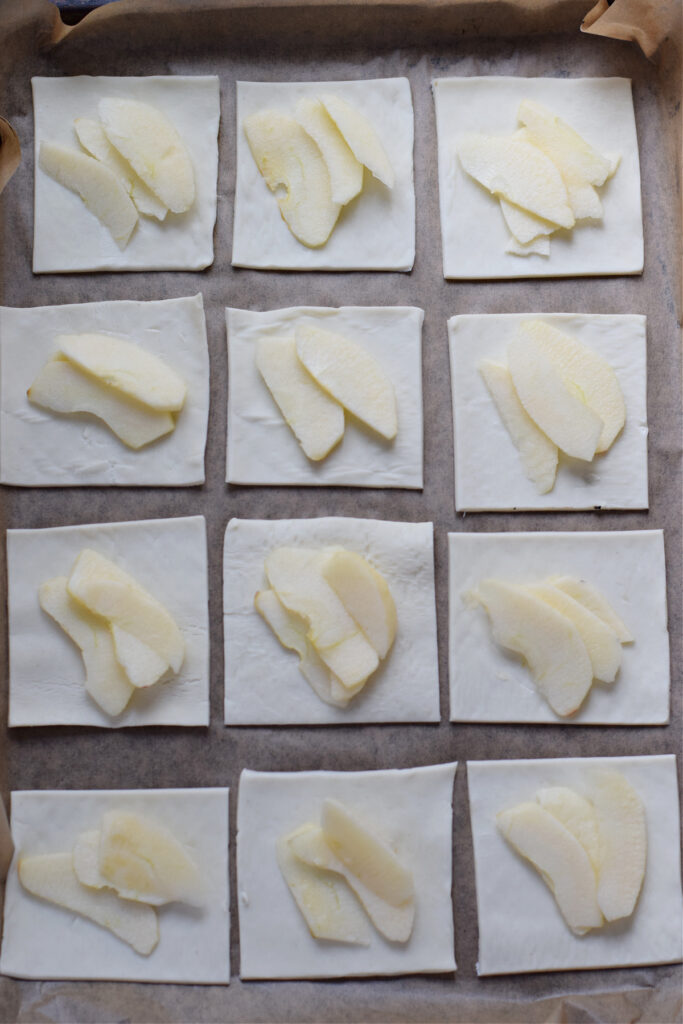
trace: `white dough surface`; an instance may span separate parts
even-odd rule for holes
[[[11,823],[16,852],[7,879],[0,974],[31,979],[93,979],[194,984],[228,984],[230,979],[229,953],[228,788],[193,789],[52,791],[13,791],[11,798]],[[121,810],[138,814],[165,826],[182,845],[198,866],[207,894],[203,907],[195,909],[179,902],[158,908],[159,944],[148,957],[139,954],[107,930],[63,908],[32,896],[20,885],[16,868],[20,857],[69,851],[81,832],[97,829],[104,813]]]
[[[333,725],[374,722],[438,722],[440,717],[432,523],[405,523],[343,517],[290,520],[230,520],[225,534],[224,563],[225,720],[227,725]],[[254,607],[254,594],[268,586],[263,565],[268,552],[280,546],[319,547],[340,545],[365,557],[385,578],[395,602],[398,622],[393,648],[359,694],[343,709],[330,706],[317,697],[299,670],[299,655],[284,648]]]
[[[478,314],[453,316],[448,323],[455,446],[455,498],[457,511],[624,509],[648,509],[646,317],[632,314],[533,313],[519,314]],[[625,426],[608,451],[589,462],[568,458],[561,452],[553,490],[541,495],[526,476],[518,453],[477,367],[484,358],[507,364],[506,350],[522,321],[541,319],[603,357],[614,369],[625,400],[626,416]]]
[[[664,539],[662,530],[549,533],[449,534],[449,664],[451,721],[491,722],[560,723],[571,725],[654,725],[668,723],[670,680]],[[595,680],[578,714],[566,719],[556,715],[537,689],[523,659],[499,646],[493,639],[489,618],[483,606],[467,607],[462,596],[488,577],[515,583],[534,583],[553,575],[574,576],[595,585],[633,634],[636,642],[622,646],[622,663],[614,684],[603,684]]]
[[[422,333],[423,310],[412,307],[299,307],[265,312],[226,309],[229,369],[227,481],[240,484],[289,484],[319,486],[344,485],[369,487],[422,489],[423,481]],[[388,441],[346,412],[344,438],[326,458],[316,463],[308,459],[282,415],[257,368],[255,360],[257,340],[262,337],[275,338],[292,336],[297,322],[313,323],[357,343],[377,361],[395,389],[399,429],[394,441]]]
[[[643,233],[638,145],[630,78],[536,78],[489,76],[435,79],[432,84],[436,111],[439,186],[444,278],[457,279],[491,279],[636,274],[643,270]],[[559,231],[550,237],[550,257],[536,255],[521,257],[504,252],[510,237],[497,199],[464,171],[457,156],[458,142],[467,132],[510,135],[518,128],[517,110],[523,99],[541,103],[564,120],[603,155],[621,155],[621,162],[614,176],[597,189],[603,206],[603,221],[578,223],[571,231]]]
[[[198,296],[152,301],[106,301],[26,308],[0,307],[0,482],[20,486],[75,486],[92,485],[186,486],[204,483],[204,462],[209,404],[209,362],[203,300]],[[47,361],[55,354],[58,334],[107,333],[140,345],[179,373],[188,387],[185,405],[177,416],[174,432],[141,449],[131,450],[100,420],[90,416],[56,414],[29,402],[25,393]]]
[[[489,975],[680,962],[683,954],[678,793],[675,755],[488,761],[467,762],[470,811],[473,838],[479,937],[478,974]],[[497,812],[534,799],[539,789],[549,786],[567,786],[590,798],[591,779],[605,771],[620,772],[639,794],[645,806],[648,848],[644,882],[632,918],[616,921],[580,937],[573,934],[563,919],[552,894],[535,868],[515,852],[498,832],[495,821]]]
[[[213,235],[216,218],[218,154],[218,130],[220,114],[219,78],[212,76],[103,76],[33,77],[32,82],[34,106],[35,162],[35,203],[33,273],[57,273],[100,270],[200,270],[213,263]],[[141,216],[128,244],[122,251],[107,228],[87,209],[80,196],[59,184],[37,166],[41,141],[55,142],[81,150],[73,125],[77,117],[99,118],[98,103],[104,98],[130,99],[150,104],[167,116],[181,136],[193,165],[197,197],[186,214],[168,214],[163,222]]]
[[[362,81],[285,83],[281,82],[237,82],[236,181],[232,265],[262,269],[337,270],[385,270],[410,271],[415,259],[415,198],[413,174],[413,107],[408,78],[387,78]],[[266,108],[293,116],[300,98],[316,98],[326,93],[338,96],[363,113],[376,132],[395,172],[394,189],[387,189],[365,168],[362,192],[343,209],[328,241],[320,248],[309,248],[297,240],[282,219],[275,195],[269,190],[254,161],[242,125],[245,118]]]
[[[7,531],[9,652],[9,727],[48,725],[87,725],[108,728],[148,725],[209,726],[209,634],[206,524],[203,516],[182,518]],[[85,691],[83,659],[78,648],[58,624],[39,607],[38,588],[46,579],[68,575],[80,551],[89,546],[120,566],[165,606],[180,628],[186,645],[185,658],[179,673],[157,685],[134,693],[127,708],[116,719],[106,715]]]
[[[456,762],[409,769],[355,772],[256,772],[244,769],[240,777],[237,817],[237,879],[242,979],[320,978],[450,972],[455,971],[452,897],[452,797]],[[280,872],[276,858],[276,841],[307,821],[319,821],[323,799],[337,799],[391,847],[413,874],[416,913],[413,931],[406,944],[388,942],[370,925],[372,936],[370,947],[356,947],[313,939]]]

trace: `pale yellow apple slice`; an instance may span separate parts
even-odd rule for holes
[[[157,411],[176,412],[183,408],[187,392],[187,386],[181,376],[161,359],[139,345],[118,337],[97,333],[59,335],[56,340],[57,348],[70,362],[112,388],[138,401],[149,408]]]
[[[483,605],[489,616],[494,639],[499,645],[519,653],[526,660],[536,685],[553,710],[560,716],[572,715],[579,709],[592,684],[593,673],[589,655],[579,632],[570,620],[543,601],[519,587],[495,579],[488,579],[481,582],[471,596]]]
[[[393,188],[395,180],[394,171],[384,148],[373,125],[359,110],[338,96],[331,94],[324,94],[320,98],[327,112],[336,125],[356,159],[389,189]]]
[[[113,98],[104,98],[99,102],[98,113],[108,140],[127,161],[150,190],[174,213],[185,213],[195,202],[195,182],[193,166],[186,148],[174,125],[162,112],[153,106],[136,100]]]
[[[523,100],[518,109],[518,120],[527,129],[531,141],[546,154],[558,167],[567,185],[578,185],[587,184],[601,186],[616,170],[620,160],[603,156],[588,143],[568,124],[542,104],[529,100]]]
[[[130,812],[112,810],[103,816],[100,835],[99,856],[99,870],[106,884],[114,888],[122,898],[154,905],[178,901],[201,907],[207,896],[198,866],[169,830],[159,823]]]
[[[39,168],[60,184],[79,195],[88,209],[106,226],[120,249],[125,248],[138,221],[137,210],[120,179],[113,171],[98,160],[75,149],[47,141],[42,141],[39,152]]]
[[[110,626],[116,659],[122,667],[131,684],[136,688],[147,688],[159,682],[169,671],[170,667],[168,661],[160,656],[145,643],[127,631],[115,625]]]
[[[599,905],[606,919],[612,921],[627,917],[633,913],[643,882],[647,853],[647,829],[644,805],[639,795],[621,774],[616,772],[603,772],[596,777],[589,793],[596,809],[599,825],[600,847],[600,867],[597,896]]]
[[[68,577],[57,577],[47,581],[39,586],[39,601],[42,609],[51,616],[81,651],[85,669],[85,690],[107,715],[117,716],[125,709],[133,693],[134,688],[116,658],[112,640],[106,621],[97,616],[70,597],[67,589]]]
[[[79,555],[72,569],[68,582],[69,594],[96,614],[100,615],[149,646],[178,673],[184,659],[185,647],[183,636],[175,621],[165,607],[130,575],[113,562],[96,551],[86,548]]]
[[[385,658],[394,641],[397,621],[395,603],[385,579],[366,559],[354,552],[341,548],[328,554],[322,564],[322,575],[341,601],[345,609],[358,625],[381,659]]]
[[[312,248],[322,246],[328,239],[337,221],[342,206],[332,200],[330,174],[322,154],[316,143],[295,119],[273,110],[263,110],[244,119],[243,126],[254,160],[268,187],[276,196],[281,215],[292,233],[302,244]],[[282,187],[287,193],[283,196],[277,194]]]
[[[539,255],[545,257],[549,257],[550,253],[550,239],[547,237],[540,236],[527,243],[521,243],[511,236],[505,248],[505,252],[512,255],[523,257],[534,255]]]
[[[600,866],[600,850],[598,817],[593,804],[570,787],[555,786],[541,789],[536,795],[536,799],[540,806],[554,817],[576,838],[586,851],[597,877]]]
[[[362,191],[363,179],[363,166],[355,157],[335,124],[320,101],[316,99],[304,97],[298,103],[296,109],[296,118],[318,146],[329,171],[331,188],[332,201],[344,206]]]
[[[527,802],[497,814],[496,821],[499,831],[515,850],[532,863],[553,893],[558,907],[570,929],[578,936],[602,925],[603,919],[597,900],[596,877],[586,850],[564,825],[537,803]]]
[[[584,580],[568,576],[553,576],[549,581],[556,587],[562,590],[592,612],[614,631],[622,644],[634,642],[634,637],[622,620],[615,612],[605,597],[591,584]]]
[[[508,228],[513,236],[522,246],[544,238],[552,234],[558,230],[557,226],[548,222],[509,202],[505,198],[500,197],[500,205],[502,214]]]
[[[175,429],[175,421],[171,413],[152,410],[135,401],[117,393],[88,374],[84,373],[64,358],[56,357],[47,362],[33,382],[27,393],[27,397],[33,404],[60,414],[89,414],[103,421],[112,432],[127,446],[136,450],[159,439]]]
[[[361,346],[342,335],[305,323],[298,323],[295,328],[296,350],[299,359],[308,372],[323,389],[359,420],[388,440],[393,440],[398,429],[395,391],[391,382],[377,361]]]
[[[100,889],[110,887],[101,874],[99,867],[99,852],[101,833],[99,829],[95,829],[79,834],[72,849],[72,866],[77,879],[82,885],[95,889]]]
[[[477,367],[485,383],[503,423],[518,453],[526,476],[535,486],[539,494],[545,494],[552,490],[555,480],[558,461],[558,448],[538,427],[528,414],[520,401],[513,384],[511,376],[506,367],[491,360],[482,360]]]
[[[626,415],[626,409],[622,391],[614,369],[604,358],[575,339],[543,320],[523,321],[519,328],[519,334],[533,340],[538,350],[552,359],[562,375],[568,388],[575,392],[581,401],[602,420],[603,426],[596,448],[596,453],[604,452],[609,448],[623,428]]]
[[[18,873],[21,884],[31,894],[81,916],[110,931],[141,955],[149,955],[157,946],[159,939],[157,915],[151,906],[122,899],[112,892],[96,891],[81,884],[73,873],[71,853],[59,853],[22,857],[19,862]]]
[[[542,219],[565,228],[572,228],[575,219],[568,201],[567,189],[556,166],[541,150],[515,135],[493,136],[471,133],[461,137],[457,149],[460,162],[466,172],[490,192]]]
[[[279,338],[263,337],[258,340],[256,351],[256,365],[283,417],[292,430],[307,457],[313,461],[319,461],[327,456],[343,437],[345,424],[343,408],[317,384],[297,357],[295,338]]]
[[[80,144],[90,155],[104,163],[120,178],[140,214],[156,218],[161,221],[165,219],[168,209],[147,187],[128,163],[109,142],[101,123],[96,119],[81,117],[74,120],[74,127]]]
[[[543,432],[567,455],[587,462],[593,459],[604,428],[603,420],[587,405],[576,388],[571,386],[558,364],[528,332],[519,329],[507,349],[508,366],[515,390],[525,410]]]

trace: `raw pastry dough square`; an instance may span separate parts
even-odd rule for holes
[[[643,239],[638,148],[630,78],[530,78],[493,76],[437,79],[433,82],[438,142],[439,184],[444,277],[456,279],[485,279],[640,274],[643,268]],[[463,171],[456,154],[459,139],[465,133],[506,134],[516,131],[518,105],[526,98],[543,104],[566,121],[602,154],[619,154],[622,160],[614,176],[598,191],[605,211],[602,222],[581,222],[571,231],[561,231],[551,236],[550,257],[535,256],[519,257],[504,252],[510,236],[497,199]]]
[[[678,788],[674,755],[659,756],[488,761],[467,763],[471,823],[473,836],[479,936],[478,975],[484,975],[641,965],[678,962],[682,958]],[[640,795],[645,806],[648,837],[647,865],[642,889],[633,917],[577,938],[566,925],[552,895],[539,873],[510,847],[496,829],[495,818],[499,811],[534,798],[538,789],[547,786],[569,786],[581,792],[590,785],[591,773],[606,769],[620,772]]]
[[[440,718],[432,523],[404,523],[342,517],[295,520],[231,520],[225,534],[224,563],[225,721],[227,725],[332,725],[374,722],[438,722]],[[328,705],[318,698],[300,672],[298,654],[283,647],[254,607],[254,594],[267,586],[263,563],[269,551],[280,546],[322,547],[337,544],[367,557],[387,581],[396,605],[398,622],[394,646],[363,689],[344,710]]]
[[[260,269],[335,270],[412,270],[415,254],[415,200],[413,176],[413,106],[408,78],[389,78],[361,81],[288,83],[276,82],[237,82],[237,161],[232,264]],[[344,208],[329,239],[320,248],[308,248],[294,237],[281,216],[274,193],[270,192],[254,161],[242,125],[245,118],[263,109],[273,109],[293,116],[297,102],[303,97],[315,98],[326,92],[336,94],[363,112],[377,133],[394,170],[395,182],[393,189],[388,189],[365,170],[362,193]]]
[[[453,316],[448,322],[455,442],[455,477],[456,511],[555,509],[644,509],[648,508],[646,322],[644,315],[621,315],[528,313]],[[604,357],[616,372],[626,405],[626,425],[609,450],[589,463],[567,458],[561,452],[554,488],[542,496],[525,474],[520,458],[477,367],[486,357],[507,364],[506,350],[520,322],[531,319],[542,319]]]
[[[150,725],[209,726],[209,634],[206,529],[204,517],[197,517],[7,531],[10,695],[9,700],[9,727],[47,725],[87,725],[108,728]],[[89,546],[116,562],[163,603],[182,631],[187,646],[181,671],[167,682],[135,693],[124,713],[114,719],[103,712],[85,691],[83,662],[80,651],[64,631],[39,607],[38,588],[45,580],[61,575],[68,575],[80,551]]]
[[[449,534],[449,659],[451,721],[559,723],[571,725],[652,725],[668,723],[670,682],[664,542],[662,531],[554,533]],[[535,582],[553,575],[572,575],[589,581],[602,593],[633,634],[636,642],[622,646],[622,663],[614,684],[593,683],[580,711],[569,719],[556,715],[538,691],[523,660],[494,642],[489,619],[484,607],[468,607],[462,597],[486,578],[498,578],[511,582]]]
[[[455,971],[452,897],[452,794],[456,763],[397,770],[354,772],[321,772],[263,773],[244,770],[240,778],[237,819],[237,875],[241,965],[240,976],[244,979],[318,978],[450,972]],[[407,944],[389,943],[370,926],[373,934],[369,948],[314,940],[279,870],[276,857],[276,840],[307,821],[318,820],[322,801],[329,796],[340,801],[372,827],[413,871],[416,900],[415,926]]]
[[[134,77],[107,76],[33,77],[35,149],[35,203],[33,273],[53,273],[100,270],[201,270],[213,262],[213,234],[216,216],[218,153],[218,131],[220,112],[219,80],[217,76],[156,76]],[[87,209],[80,197],[52,179],[37,166],[40,141],[47,140],[81,149],[73,128],[74,119],[82,116],[98,118],[98,101],[109,97],[134,99],[151,104],[169,117],[186,145],[195,171],[196,199],[189,212],[181,215],[168,214],[162,223],[151,217],[141,217],[125,249],[121,250],[106,227]]]
[[[256,312],[234,309],[226,309],[229,367],[227,478],[229,483],[247,484],[348,485],[362,487],[423,488],[423,430],[421,368],[421,334],[424,311],[410,307],[298,307],[267,312]],[[395,388],[399,423],[397,437],[390,443],[347,414],[344,438],[326,458],[316,463],[308,459],[280,412],[255,364],[256,342],[260,336],[291,336],[298,319],[313,319],[326,329],[339,333],[358,343],[377,360]]]
[[[0,483],[24,486],[72,486],[95,485],[184,486],[204,483],[204,461],[209,403],[209,362],[202,296],[154,301],[109,301],[29,308],[0,308]],[[25,393],[39,372],[55,351],[55,338],[62,333],[109,333],[140,344],[180,373],[188,387],[188,395],[173,432],[137,452],[125,446],[103,422],[93,417],[59,415],[29,403]]]
[[[16,851],[5,891],[4,929],[0,973],[16,977],[34,979],[93,979],[194,984],[230,984],[229,948],[228,833],[228,788],[197,789],[50,791],[12,792],[12,828]],[[69,851],[80,833],[97,827],[104,813],[114,810],[125,810],[147,816],[167,827],[186,848],[201,870],[208,896],[204,907],[198,910],[179,903],[158,908],[160,943],[148,957],[139,954],[107,930],[82,917],[28,894],[19,883],[16,864],[21,856]]]

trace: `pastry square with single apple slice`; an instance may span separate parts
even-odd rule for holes
[[[455,970],[452,896],[452,797],[456,763],[396,770],[352,772],[256,772],[244,769],[240,777],[237,818],[237,864],[240,941],[240,977],[246,979],[321,978],[451,972]],[[306,822],[319,822],[324,800],[337,800],[356,820],[389,848],[412,875],[415,914],[413,928],[407,942],[388,942],[370,925],[369,945],[352,945],[313,938],[278,867],[277,842]]]
[[[411,307],[297,307],[289,309],[257,312],[235,309],[226,309],[229,369],[227,452],[227,481],[239,484],[381,487],[421,489],[423,485],[423,429],[421,367],[423,310]],[[261,338],[292,337],[299,321],[339,335],[356,344],[377,361],[395,392],[398,424],[397,436],[390,442],[347,413],[343,438],[325,458],[315,462],[308,458],[276,405],[256,364],[256,345]]]
[[[453,280],[640,274],[643,268],[643,235],[638,147],[630,78],[533,78],[489,76],[436,79],[433,84],[438,142],[438,167],[444,278]],[[457,154],[459,144],[468,133],[488,135],[511,135],[516,131],[518,106],[526,100],[539,103],[558,116],[605,157],[621,157],[617,171],[598,191],[603,210],[603,220],[579,220],[571,230],[559,230],[550,236],[550,254],[519,256],[505,251],[510,237],[497,198],[464,171]]]
[[[228,788],[192,789],[51,791],[19,791],[11,795],[11,819],[15,853],[6,884],[0,973],[14,977],[41,980],[56,979],[133,981],[184,984],[230,984],[229,944],[230,921],[228,859]],[[202,885],[201,905],[195,907],[179,901],[157,907],[159,943],[148,956],[139,953],[106,929],[77,914],[30,894],[19,881],[17,868],[21,858],[70,852],[81,833],[98,829],[104,815],[115,811],[133,814],[168,831],[199,869]]]
[[[451,721],[549,723],[572,725],[656,725],[668,723],[670,682],[664,540],[662,530],[642,531],[449,534],[449,660]],[[563,718],[555,713],[535,685],[525,661],[495,642],[486,608],[472,605],[467,596],[484,580],[491,579],[513,584],[539,583],[553,577],[570,577],[586,581],[605,598],[635,639],[621,647],[621,663],[613,684],[594,680],[577,714]]]
[[[203,516],[7,531],[9,651],[9,727],[48,725],[87,725],[108,728],[149,725],[209,726],[209,634],[206,524]],[[74,641],[39,604],[39,587],[50,579],[68,576],[83,549],[92,549],[126,572],[167,610],[177,625],[184,642],[184,658],[178,672],[152,686],[134,691],[125,710],[114,718],[105,713],[86,692],[84,661]]]
[[[478,314],[453,316],[448,322],[455,445],[455,498],[457,511],[624,509],[644,509],[648,508],[646,326],[646,317],[632,314],[597,314],[533,313],[525,314]],[[566,457],[561,451],[553,487],[543,495],[525,474],[520,457],[479,369],[483,359],[507,365],[506,351],[521,323],[540,320],[606,360],[616,375],[625,405],[625,424],[608,450],[589,461]]]
[[[224,567],[225,719],[227,725],[332,725],[375,722],[438,722],[440,718],[432,523],[406,523],[342,517],[295,520],[230,520],[225,534]],[[282,547],[321,548],[339,546],[363,556],[384,577],[395,605],[397,621],[394,644],[360,691],[345,708],[333,707],[317,696],[300,671],[298,654],[284,648],[254,606],[256,593],[267,589],[264,561],[273,550]]]
[[[232,265],[260,269],[323,270],[381,270],[410,271],[415,259],[415,198],[413,174],[414,117],[410,85],[406,77],[358,81],[285,83],[281,82],[237,82],[236,179]],[[316,99],[329,93],[362,113],[375,131],[392,167],[395,180],[392,189],[385,186],[365,168],[362,191],[344,207],[327,241],[316,248],[307,247],[292,234],[280,213],[276,194],[270,191],[255,162],[243,126],[245,119],[264,110],[275,111],[293,118],[300,99]]]
[[[187,486],[204,483],[204,460],[209,404],[209,363],[203,300],[201,294],[192,297],[151,301],[121,300],[26,308],[0,307],[0,410],[2,417],[0,436],[0,482],[20,486]],[[58,335],[107,334],[137,344],[179,374],[188,389],[183,407],[174,417],[176,424],[172,432],[135,451],[126,445],[99,418],[70,414],[64,416],[29,402],[26,393],[46,363],[56,354]]]
[[[683,954],[680,921],[682,911],[678,795],[676,758],[672,755],[632,757],[597,757],[467,762],[471,826],[473,838],[479,936],[478,971],[480,976],[532,972],[635,966],[679,962]],[[496,815],[523,802],[534,801],[538,790],[548,787],[567,787],[589,795],[592,781],[607,772],[619,773],[638,794],[644,807],[647,837],[645,875],[633,915],[578,936],[564,922],[552,893],[536,870],[508,844],[496,827]]]
[[[215,76],[73,76],[33,78],[35,157],[35,200],[33,273],[63,273],[83,271],[198,270],[208,267],[214,259],[213,240],[217,201],[218,135],[220,112],[219,78]],[[106,226],[87,208],[81,197],[52,178],[38,164],[42,142],[52,142],[82,152],[73,124],[77,118],[99,119],[99,103],[106,99],[137,101],[153,107],[169,120],[185,145],[194,174],[195,196],[191,206],[185,213],[167,213],[163,220],[141,215],[127,244],[121,249]]]

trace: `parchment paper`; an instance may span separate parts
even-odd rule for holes
[[[681,706],[680,376],[677,319],[679,272],[679,56],[675,37],[664,42],[655,65],[628,43],[580,35],[579,26],[592,0],[561,0],[339,3],[214,3],[122,0],[91,15],[51,50],[40,50],[55,26],[48,0],[1,1],[0,94],[23,149],[23,163],[0,197],[0,302],[15,306],[121,298],[147,299],[204,293],[212,369],[212,396],[205,487],[185,489],[76,489],[50,491],[4,488],[0,498],[2,527],[31,527],[204,513],[208,521],[211,592],[211,725],[209,730],[164,728],[102,732],[75,727],[7,731],[7,682],[0,688],[0,790],[21,789],[231,785],[236,797],[240,770],[369,769],[460,760],[454,799],[454,897],[458,975],[311,983],[239,983],[237,916],[234,905],[230,989],[90,983],[29,983],[0,978],[0,1021],[190,1022],[305,1021],[602,1022],[650,1021],[666,1024],[681,1018],[680,967],[476,978],[477,936],[472,852],[464,765],[465,759],[680,753]],[[435,523],[442,722],[437,726],[361,726],[330,728],[223,728],[222,719],[221,551],[224,529],[231,516],[287,518],[320,515],[350,515]],[[665,529],[673,676],[671,725],[654,728],[454,725],[447,723],[447,531]],[[446,284],[441,269],[432,78],[451,74],[620,75],[633,77],[643,179],[646,262],[642,278]],[[455,515],[446,319],[456,312],[637,312],[647,314],[651,503],[650,513],[543,513]],[[222,111],[215,266],[202,273],[32,276],[32,114],[29,83],[31,74],[183,74],[208,72],[221,75]],[[259,309],[301,305],[402,304],[424,307],[425,491],[237,487],[224,485],[227,375],[224,306]],[[234,179],[234,80],[307,80],[407,75],[412,83],[416,127],[417,259],[412,274],[267,273],[230,268]],[[231,809],[231,836],[235,827],[235,799]],[[230,889],[237,891],[233,860]]]

